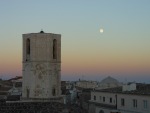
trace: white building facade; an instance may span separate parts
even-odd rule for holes
[[[112,89],[96,90],[91,92],[91,100],[88,102],[90,102],[89,113],[150,113],[150,94],[149,90],[148,93],[146,88],[146,92],[140,90],[143,90],[141,89],[136,89],[131,91],[123,91],[122,92],[123,88],[110,88]],[[131,90],[131,88],[129,89]],[[133,87],[133,84],[132,85]]]
[[[117,97],[115,93],[99,92],[101,91],[95,90],[97,91],[92,91],[91,94],[91,98],[90,103],[93,104],[94,108],[90,108],[90,112],[89,113],[93,112],[94,113],[116,113],[117,103],[117,99],[116,99]]]
[[[93,81],[89,81],[81,80],[82,81],[77,81],[75,86],[77,87],[86,88],[94,88],[98,87],[97,82]]]
[[[120,112],[121,110],[121,113],[150,113],[150,95],[143,95],[127,94],[117,94],[117,108]]]

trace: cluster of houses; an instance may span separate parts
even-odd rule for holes
[[[107,77],[100,82],[82,80],[70,82],[71,81],[61,81],[61,94],[64,95],[64,104],[72,105],[76,105],[76,104],[80,106],[84,109],[88,111],[90,113],[150,113],[150,84],[134,83],[128,83],[124,84],[119,82],[115,79],[111,77]],[[22,77],[17,77],[7,80],[0,80],[0,100],[14,101],[19,100],[20,100],[22,93]]]

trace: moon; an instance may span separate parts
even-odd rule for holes
[[[101,33],[105,32],[104,31],[101,27],[100,32]]]

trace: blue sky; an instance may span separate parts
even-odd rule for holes
[[[149,79],[150,71],[149,72],[150,66],[150,31],[149,33],[150,25],[150,0],[93,0],[95,1],[79,0],[74,1],[72,0],[65,0],[61,1],[55,0],[56,1],[48,0],[33,0],[27,1],[19,0],[7,1],[9,0],[2,1],[0,1],[0,46],[1,57],[0,64],[0,75],[4,76],[13,75],[11,76],[21,75],[22,52],[22,34],[34,32],[38,32],[42,29],[46,32],[58,33],[62,35],[62,79],[70,79],[78,78],[84,74],[89,79],[100,79],[106,76],[112,76],[117,78],[121,80],[128,78],[131,80],[137,79],[137,81],[143,81],[150,82],[146,79]],[[100,28],[104,28],[104,33],[102,34],[98,32]]]

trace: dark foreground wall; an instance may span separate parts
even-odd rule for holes
[[[0,104],[0,113],[63,113],[65,109],[66,109],[64,104],[56,102],[29,102],[13,103],[6,103],[5,101],[1,101]]]
[[[7,103],[4,101],[0,101],[0,113],[88,113],[88,111],[77,105],[65,105],[61,103],[57,102],[19,102],[11,103]]]

